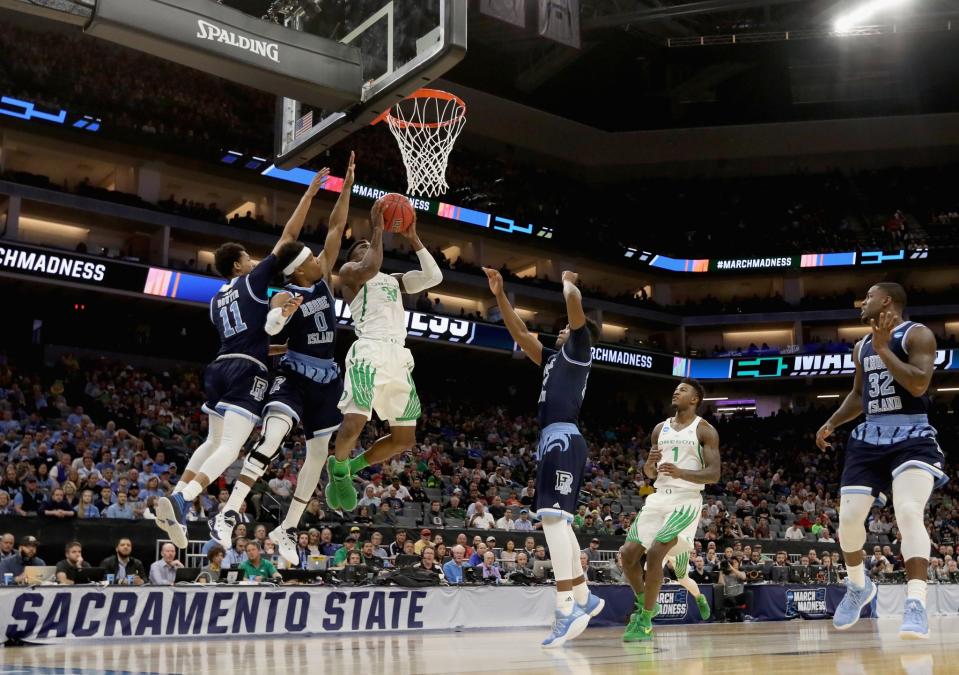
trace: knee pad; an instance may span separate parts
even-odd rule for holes
[[[277,454],[283,439],[292,429],[292,420],[284,415],[268,415],[264,421],[261,436],[244,461],[243,473],[257,477],[261,476]]]

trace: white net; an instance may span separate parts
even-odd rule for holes
[[[390,128],[398,143],[407,172],[409,194],[433,197],[444,194],[449,188],[445,176],[450,152],[465,123],[465,104],[456,96],[438,91],[422,90],[414,96],[398,103],[386,118]]]

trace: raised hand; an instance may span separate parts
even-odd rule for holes
[[[872,342],[874,349],[878,350],[883,348],[887,348],[891,339],[891,335],[896,326],[896,317],[890,312],[884,312],[879,315],[878,320],[874,319],[870,321],[872,332]]]
[[[299,295],[295,295],[283,304],[281,311],[283,317],[288,318],[299,308],[303,301],[303,296]]]
[[[307,196],[311,197],[311,198],[316,196],[329,175],[331,170],[327,167],[324,167],[314,176],[309,185],[306,192]]]
[[[354,182],[355,164],[355,152],[351,151],[349,161],[343,181],[343,190],[351,190]]]
[[[486,274],[491,292],[495,295],[500,295],[503,291],[503,279],[499,271],[491,268],[482,267],[483,272]]]
[[[568,282],[574,285],[577,284],[579,276],[577,273],[567,270],[562,272],[562,282]]]
[[[827,440],[829,436],[831,436],[835,429],[831,423],[827,421],[827,422],[823,424],[817,432],[815,441],[820,450],[825,451],[829,450],[831,447],[831,443]]]
[[[385,207],[381,198],[375,202],[371,210],[371,224],[373,231],[382,230],[384,226],[384,219],[383,214]]]

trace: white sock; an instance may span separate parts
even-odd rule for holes
[[[180,479],[175,486],[171,494],[177,494],[183,491],[187,484],[187,483]]]
[[[584,583],[573,585],[573,593],[575,602],[580,605],[585,605],[589,597],[589,591],[587,582],[582,582]]]
[[[565,616],[568,616],[573,610],[575,598],[574,597],[573,591],[559,591],[558,589],[556,599],[556,606],[558,611]]]
[[[322,471],[326,464],[329,452],[330,435],[324,435],[307,440],[307,454],[304,464],[299,473],[294,498],[282,524],[284,530],[297,527],[300,519],[319,482]]]
[[[567,525],[567,536],[569,540],[572,559],[571,573],[573,580],[585,575],[585,571],[582,566],[580,558],[580,549],[579,544],[572,527]],[[575,602],[580,605],[585,605],[588,600],[589,594],[588,584],[585,582],[573,585],[573,591]]]
[[[182,496],[187,504],[191,503],[194,500],[203,492],[204,488],[198,481],[194,480],[187,484],[181,491]]]
[[[247,484],[240,480],[237,480],[234,485],[229,498],[222,510],[221,513],[232,510],[238,512],[242,504],[251,490],[252,486]]]
[[[907,598],[919,600],[924,608],[926,604],[927,584],[925,580],[912,579],[907,581]]]
[[[861,561],[858,565],[847,565],[848,582],[855,586],[857,588],[863,588],[865,585],[865,576],[864,565]]]
[[[677,583],[687,590],[694,598],[698,598],[701,594],[697,585],[688,575],[677,579]]]

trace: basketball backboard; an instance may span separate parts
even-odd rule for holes
[[[278,0],[270,5],[271,19],[290,28],[361,48],[363,86],[359,94],[359,102],[342,109],[321,109],[292,98],[279,97],[277,105],[275,151],[275,165],[285,169],[299,166],[350,134],[371,123],[392,106],[444,74],[466,55],[468,0]]]

